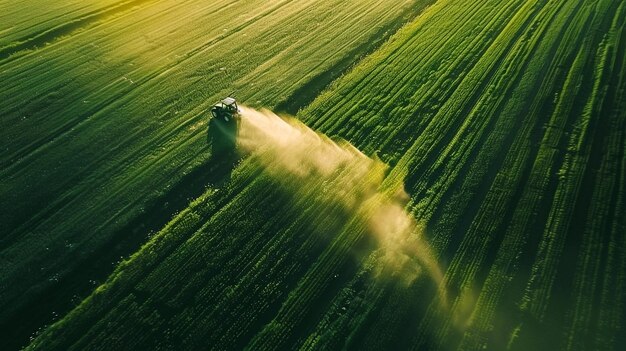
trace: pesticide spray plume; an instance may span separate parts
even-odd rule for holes
[[[288,117],[281,117],[268,110],[260,111],[241,106],[242,119],[238,139],[238,148],[258,158],[264,169],[279,180],[285,177],[296,178],[301,187],[323,192],[329,200],[338,203],[354,218],[358,217],[367,225],[367,233],[376,244],[380,258],[374,275],[381,278],[392,276],[402,279],[407,285],[413,282],[424,271],[437,284],[441,305],[447,308],[447,298],[441,269],[424,237],[424,229],[405,209],[409,198],[400,183],[394,186],[383,185],[388,167],[380,160],[368,157],[346,141],[335,141],[312,130],[298,120]]]

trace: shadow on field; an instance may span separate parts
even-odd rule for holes
[[[216,162],[221,163],[236,162],[237,158],[236,147],[237,137],[239,129],[238,123],[234,120],[227,122],[213,118],[208,122],[207,137],[207,142],[211,149],[211,163]]]
[[[203,194],[208,186],[219,188],[228,182],[232,172],[240,158],[236,152],[234,135],[237,131],[230,126],[224,129],[210,125],[207,134],[211,155],[209,160],[195,168],[160,196],[147,203],[143,212],[110,235],[107,243],[92,252],[86,252],[76,259],[81,261],[77,270],[69,272],[51,284],[36,288],[28,297],[29,301],[9,313],[8,318],[0,322],[0,328],[6,336],[0,340],[0,350],[17,350],[27,345],[29,338],[44,326],[52,324],[60,317],[64,316],[87,296],[102,282],[106,280],[122,257],[127,257],[138,250],[152,235],[161,229],[179,212],[185,209],[191,201]]]

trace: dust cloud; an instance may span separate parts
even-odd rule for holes
[[[280,179],[284,177],[295,178],[301,187],[322,192],[328,201],[339,202],[351,217],[360,219],[366,225],[366,230],[378,247],[379,263],[375,270],[376,277],[392,276],[402,279],[407,285],[413,282],[422,272],[428,274],[438,286],[440,302],[446,307],[447,300],[442,271],[424,237],[424,229],[405,209],[408,197],[401,184],[394,186],[383,185],[387,167],[382,161],[370,158],[346,141],[335,141],[312,130],[294,118],[281,117],[268,110],[258,110],[242,107],[242,115],[237,144],[238,148],[258,158],[265,170]]]

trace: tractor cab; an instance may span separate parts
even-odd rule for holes
[[[213,118],[226,122],[236,121],[240,116],[240,111],[238,107],[235,99],[231,97],[227,97],[213,106],[211,110],[211,114]]]

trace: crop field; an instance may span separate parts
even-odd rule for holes
[[[0,2],[0,350],[296,350],[621,350],[626,339],[626,4],[620,0],[265,0],[86,0]],[[242,109],[235,150],[218,149],[220,132],[207,110],[233,91]]]

